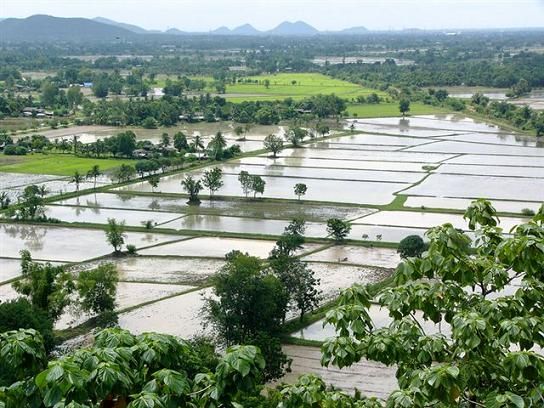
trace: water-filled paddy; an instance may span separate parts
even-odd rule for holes
[[[292,336],[309,340],[323,341],[336,335],[333,326],[327,325],[323,326],[324,321],[320,320],[299,331],[292,334]],[[422,316],[422,312],[417,311],[415,315],[427,335],[441,333],[447,336],[447,335],[451,334],[451,328],[445,321],[437,324],[429,320],[424,320]],[[389,315],[388,310],[377,305],[372,305],[368,311],[371,318],[376,328],[388,327],[392,320],[392,319]]]
[[[475,165],[459,164],[443,163],[435,170],[432,172],[439,173],[458,174],[475,175],[500,176],[534,178],[544,178],[544,169],[535,167],[527,167],[501,166],[497,165],[493,166],[485,165]]]
[[[428,152],[452,154],[479,154],[494,155],[535,156],[544,157],[544,149],[536,147],[507,146],[492,144],[484,144],[456,141],[440,141],[442,142],[433,143],[420,146],[411,147],[405,150],[407,152]]]
[[[362,284],[366,284],[376,282],[381,280],[390,275],[382,270],[366,267],[350,265],[344,265],[328,263],[320,263],[312,262],[307,264],[310,269],[314,271],[316,278],[320,280],[319,288],[322,296],[321,303],[325,303],[334,299],[339,295],[340,291],[357,283]]]
[[[421,138],[392,136],[386,135],[364,134],[353,134],[351,135],[335,137],[327,140],[326,143],[331,145],[331,146],[336,144],[353,146],[354,145],[363,145],[394,146],[398,147],[407,146],[413,146],[429,142]]]
[[[501,133],[468,133],[466,134],[462,134],[450,136],[440,137],[442,139],[457,141],[471,142],[487,144],[507,145],[527,147],[544,147],[544,142],[532,136],[524,135]]]
[[[140,281],[144,282],[197,284],[201,283],[214,274],[225,264],[222,260],[195,258],[175,258],[141,257],[130,257],[113,261],[119,273],[119,279],[123,281]]]
[[[307,221],[325,221],[330,218],[336,218],[355,219],[375,211],[367,208],[343,206],[337,204],[329,206],[307,203],[290,202],[284,203],[279,207],[277,203],[259,200],[255,201],[237,200],[230,201],[218,200],[206,200],[206,194],[204,191],[200,206],[188,206],[186,198],[176,198],[164,196],[157,196],[153,197],[130,194],[122,194],[102,193],[86,195],[57,202],[58,204],[75,206],[76,205],[104,208],[126,208],[146,210],[164,211],[188,214],[202,215],[206,214],[271,219],[291,219],[299,217]]]
[[[124,210],[109,209],[94,207],[70,206],[56,206],[46,206],[46,210],[45,214],[49,217],[61,220],[62,221],[72,223],[82,223],[107,224],[109,218],[115,219],[119,222],[124,222],[128,226],[140,226],[147,221],[151,221],[155,224],[163,224],[181,216],[180,214],[152,211]]]
[[[104,231],[87,229],[29,225],[1,224],[0,229],[0,257],[20,258],[19,252],[24,249],[29,250],[34,259],[41,260],[53,260],[69,262],[77,262],[101,256],[113,252],[112,247],[107,243]],[[182,237],[150,233],[142,233],[128,232],[125,244],[134,244],[137,248],[180,239]]]
[[[186,339],[205,333],[211,334],[203,330],[202,309],[204,305],[204,297],[211,297],[211,289],[203,289],[154,303],[119,315],[119,326],[130,331],[135,334],[139,334],[145,332],[156,332],[170,334]]]
[[[347,238],[360,241],[380,241],[393,243],[397,243],[407,236],[412,235],[418,235],[424,238],[424,235],[427,230],[423,228],[395,227],[391,226],[378,226],[370,225],[352,224],[352,229]]]
[[[412,197],[408,197],[404,205],[407,207],[415,208],[419,208],[423,207],[427,208],[444,209],[453,209],[466,210],[472,201],[469,199],[445,198],[435,197],[421,197],[416,196]],[[521,213],[522,210],[526,208],[530,209],[536,212],[543,203],[532,202],[504,201],[495,200],[491,202],[497,211],[502,212]]]
[[[424,138],[453,135],[455,131],[426,129],[422,128],[411,127],[404,123],[400,122],[401,118],[397,118],[396,124],[392,124],[369,122],[370,119],[349,119],[344,129],[348,129],[351,125],[353,123],[355,130],[371,133],[392,135],[406,136]]]
[[[463,219],[463,216],[459,214],[453,214],[407,211],[380,211],[356,221],[359,224],[364,224],[380,226],[392,226],[401,227],[422,228],[426,229],[446,223],[450,223],[456,228],[464,230],[468,230],[468,221]],[[514,226],[524,222],[525,220],[520,218],[506,217],[501,217],[499,226],[508,231]]]
[[[262,157],[248,157],[238,160],[242,164],[265,165],[296,167],[309,167],[335,169],[373,170],[381,172],[423,172],[422,166],[426,163],[412,163],[408,162],[398,163],[389,161],[351,160],[327,159],[302,158],[296,157],[282,157],[274,159]],[[386,174],[386,178],[391,175]]]
[[[18,277],[22,275],[21,267],[21,263],[19,259],[0,258],[0,284],[7,281]],[[62,263],[51,262],[51,264],[56,265],[61,265]]]
[[[484,197],[491,200],[496,199],[530,201],[544,201],[544,179],[527,179],[512,177],[503,177],[460,175],[436,174],[432,174],[420,184],[412,187],[403,192],[408,195],[415,195],[441,197],[468,198],[477,198]]]
[[[173,295],[177,293],[182,293],[192,289],[192,286],[164,284],[129,282],[119,282],[117,286],[116,305],[116,310],[122,310],[145,303]],[[90,316],[75,310],[69,308],[54,326],[58,329],[62,329],[79,325],[89,318]]]
[[[395,126],[402,128],[421,128],[442,130],[467,132],[471,131],[476,132],[497,132],[500,128],[494,125],[470,118],[463,115],[453,114],[445,114],[443,115],[428,115],[414,116],[403,118],[398,117],[382,118],[359,119],[358,122],[364,124],[369,124]]]
[[[308,189],[306,195],[302,198],[305,200],[347,203],[387,204],[394,199],[394,193],[409,186],[408,184],[396,183],[363,182],[357,181],[304,179],[300,181],[307,185]],[[272,177],[266,176],[262,178],[266,181],[264,197],[291,199],[296,199],[293,189],[298,180],[286,177]],[[223,176],[224,185],[217,193],[217,195],[232,196],[243,196],[238,176],[229,174]],[[156,191],[171,193],[183,193],[181,182],[185,175],[179,174],[162,178]],[[118,188],[119,191],[151,192],[151,188],[148,182],[140,182]]]
[[[358,246],[340,246],[336,245],[329,248],[310,254],[302,259],[309,261],[334,262],[370,266],[382,268],[396,268],[401,259],[395,249],[383,248],[374,248]]]
[[[389,182],[412,183],[417,182],[423,178],[424,174],[413,172],[392,172],[361,170],[341,169],[327,169],[308,167],[294,167],[278,166],[273,164],[269,164],[265,166],[258,165],[232,164],[227,164],[220,166],[225,174],[233,174],[238,176],[241,171],[246,171],[252,174],[264,176],[319,179],[332,179],[348,181],[352,180],[357,181],[380,181]],[[196,176],[200,177],[203,172],[193,172]]]
[[[188,216],[172,221],[161,226],[161,227],[182,230],[229,232],[230,233],[273,235],[281,235],[284,231],[285,227],[290,223],[286,220],[262,219],[257,218],[237,217],[210,215],[188,215]],[[307,223],[305,234],[310,237],[326,237],[326,228],[325,224]]]
[[[542,157],[518,156],[495,155],[475,154],[466,154],[446,161],[449,163],[460,164],[485,165],[510,166],[544,167],[544,161]]]
[[[250,255],[262,258],[267,258],[275,243],[274,241],[244,239],[232,238],[207,237],[201,237],[146,249],[138,252],[141,255],[181,256],[188,257],[201,257],[224,258],[225,254],[233,250],[238,250],[244,252],[248,252]]]
[[[384,145],[360,145],[340,144],[325,142],[317,142],[304,145],[308,148],[315,149],[352,150],[357,151],[357,150],[366,151],[381,151],[379,152],[395,151],[401,149],[406,146]]]
[[[435,163],[455,157],[451,154],[434,153],[405,151],[389,152],[354,150],[346,150],[336,149],[332,150],[304,148],[298,148],[296,149],[287,149],[280,153],[280,157],[318,158],[323,159],[351,160],[386,161],[401,162],[424,163]]]
[[[15,290],[12,286],[11,284],[3,284],[5,285],[0,285],[0,303],[8,301],[13,300],[20,296]]]

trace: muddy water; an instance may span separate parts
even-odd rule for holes
[[[193,337],[200,334],[209,334],[209,330],[205,331],[202,326],[202,308],[204,305],[204,297],[211,297],[211,289],[201,290],[178,296],[136,309],[130,312],[119,314],[119,323],[120,327],[128,330],[135,334],[139,334],[145,332],[156,332],[170,334],[186,339]]]
[[[524,135],[501,133],[467,133],[452,136],[442,137],[440,139],[478,143],[489,144],[506,145],[528,147],[544,147],[544,141],[536,138],[532,136]]]
[[[405,203],[405,207],[419,208],[423,207],[440,209],[441,208],[465,210],[473,200],[467,199],[444,198],[434,197],[415,197],[409,197]],[[533,202],[501,201],[496,200],[491,203],[500,212],[520,213],[523,209],[528,208],[536,212],[543,203]]]
[[[381,248],[374,248],[355,246],[334,246],[321,251],[317,252],[303,258],[304,260],[309,261],[336,262],[353,264],[371,266],[383,268],[395,268],[401,260],[395,249]]]
[[[66,222],[73,223],[82,223],[107,224],[108,219],[112,218],[129,226],[141,226],[147,221],[152,221],[154,225],[166,223],[176,218],[181,216],[181,214],[169,213],[153,211],[122,210],[106,209],[95,207],[86,207],[76,206],[72,207],[64,206],[46,206],[46,216]]]
[[[160,246],[139,251],[140,255],[184,256],[189,257],[205,257],[224,258],[225,254],[233,250],[239,250],[261,258],[266,258],[276,243],[273,241],[230,238],[208,237],[200,237],[184,241]]]
[[[361,134],[354,134],[352,135],[344,136],[328,139],[326,142],[331,145],[339,144],[351,146],[356,145],[360,145],[364,146],[369,145],[402,147],[405,146],[413,146],[429,142],[421,138],[389,136],[385,135]]]
[[[441,197],[466,198],[477,198],[484,197],[491,200],[496,199],[530,201],[544,201],[544,178],[540,179],[526,179],[511,177],[474,176],[462,175],[432,174],[420,184],[412,187],[404,192],[408,195],[415,195]]]
[[[447,163],[463,164],[482,165],[512,166],[521,166],[540,167],[540,168],[544,167],[544,160],[540,157],[524,157],[500,155],[467,154],[466,154],[447,161]]]
[[[352,228],[348,238],[351,239],[361,241],[380,241],[394,243],[398,243],[404,238],[410,235],[418,235],[423,237],[427,229],[421,228],[395,227],[387,226],[378,226],[368,225],[352,224]]]
[[[152,257],[148,258],[139,256],[127,258],[120,260],[113,260],[119,273],[119,279],[125,281],[138,281],[164,283],[171,283],[200,284],[219,270],[224,264],[222,260],[204,259],[196,258],[192,259],[188,258],[162,258]]]
[[[77,262],[107,254],[112,252],[112,248],[106,242],[104,231],[75,228],[68,228],[49,226],[17,225],[0,225],[0,257],[6,257],[19,258],[19,252],[23,249],[29,250],[35,260],[53,260],[69,262]],[[182,237],[147,233],[138,233],[128,232],[125,244],[131,244],[141,247],[176,240]]]

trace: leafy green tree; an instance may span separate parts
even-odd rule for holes
[[[83,95],[80,90],[80,86],[72,86],[67,90],[66,95],[67,102],[69,107],[73,110],[77,108],[77,106],[81,104],[83,100]]]
[[[121,250],[127,236],[125,232],[125,225],[124,221],[120,222],[113,218],[108,218],[108,223],[106,231],[106,237],[107,241],[114,249],[115,253],[120,253]]]
[[[271,344],[270,337],[275,338],[278,334],[285,315],[288,299],[282,284],[274,275],[263,273],[263,264],[258,258],[237,252],[228,258],[227,262],[212,279],[215,296],[207,299],[205,309],[208,319],[219,339],[228,346],[234,344],[254,344],[269,345],[269,365],[266,370],[265,375],[267,379],[281,375],[284,366],[287,361],[280,348]],[[269,339],[263,342],[263,337]]]
[[[351,230],[351,224],[347,221],[342,220],[337,218],[332,218],[327,221],[327,233],[333,237],[336,242],[342,242],[348,235]]]
[[[294,192],[300,202],[301,196],[302,196],[306,194],[307,190],[307,185],[303,183],[296,183],[294,187]]]
[[[432,228],[427,233],[429,248],[421,258],[408,258],[397,267],[394,286],[383,291],[376,299],[381,307],[388,309],[392,322],[388,327],[377,329],[369,314],[372,297],[367,287],[355,286],[342,294],[337,308],[327,313],[326,322],[336,327],[337,337],[326,341],[323,347],[323,363],[345,367],[363,358],[396,366],[399,389],[388,396],[387,406],[426,407],[430,405],[465,407],[532,407],[541,406],[544,360],[536,349],[544,346],[544,338],[538,328],[543,322],[544,282],[542,272],[544,261],[544,205],[530,222],[513,227],[509,236],[503,233],[490,203],[480,200],[471,204],[465,215],[476,239],[448,224]],[[424,321],[450,325],[451,335],[427,332],[423,326]],[[517,280],[514,293],[504,290]]]
[[[406,113],[410,111],[410,101],[407,99],[401,99],[399,103],[399,110],[403,117],[407,114]]]
[[[70,302],[70,295],[73,291],[74,287],[72,278],[70,274],[66,272],[63,266],[54,266],[49,263],[44,264],[33,262],[30,252],[26,250],[21,250],[21,264],[22,278],[13,283],[13,288],[22,295],[27,296],[32,306],[46,313],[52,321],[56,321],[62,314],[65,308]]]
[[[300,147],[303,140],[307,135],[307,131],[299,127],[291,127],[287,132],[285,136],[288,142],[289,141],[293,146],[294,147]]]
[[[170,146],[171,142],[170,135],[169,137],[168,133],[162,133],[161,138],[161,144],[160,142],[161,147],[166,148]]]
[[[188,144],[186,135],[182,132],[177,132],[174,136],[174,146],[179,152],[187,150],[189,146]]]
[[[76,286],[79,296],[81,309],[86,312],[92,313],[98,315],[108,312],[113,312],[115,307],[115,299],[117,290],[118,276],[117,270],[113,264],[103,264],[94,269],[81,271],[77,277]]]
[[[264,148],[272,152],[274,158],[276,158],[278,153],[282,151],[284,146],[282,138],[273,134],[269,134],[271,135],[266,136],[263,142],[263,144]]]
[[[181,182],[182,186],[185,191],[189,196],[189,203],[194,204],[201,202],[198,197],[199,194],[202,189],[202,184],[200,180],[195,180],[192,175],[187,175]]]
[[[398,247],[397,251],[403,259],[411,257],[421,257],[427,246],[422,238],[418,235],[409,235],[401,240]]]
[[[93,181],[93,188],[96,189],[97,179],[98,177],[102,175],[99,165],[94,164],[92,167],[87,173],[86,178],[88,179],[92,179]]]
[[[130,181],[131,178],[135,175],[136,171],[135,167],[130,165],[124,164],[120,164],[122,165],[116,168],[112,171],[111,176],[113,180],[117,180],[119,184],[120,183]]]
[[[250,176],[251,184],[251,190],[254,194],[254,198],[256,198],[256,194],[260,194],[263,195],[264,193],[266,183],[264,179],[260,176],[256,175],[252,175]]]
[[[243,193],[247,199],[248,196],[250,191],[251,191],[252,181],[251,175],[246,171],[241,171],[238,177],[238,181],[240,182]]]
[[[204,149],[204,143],[203,138],[199,135],[195,135],[191,144],[191,148],[197,153],[198,157],[198,159],[200,159],[202,150]]]
[[[36,185],[31,185],[26,187],[25,187],[22,194],[18,196],[18,203],[17,208],[13,210],[16,218],[24,220],[33,220],[40,219],[45,217],[45,205],[44,197],[46,190],[41,188]]]
[[[237,137],[237,141],[238,140],[242,141],[245,140],[245,130],[243,126],[236,126],[234,129],[234,133]],[[242,138],[239,137],[242,135],[244,135],[244,137]]]
[[[222,178],[223,174],[221,169],[219,167],[215,167],[210,170],[206,170],[203,175],[202,182],[204,186],[209,190],[210,194],[210,198],[214,196],[212,195],[223,186],[223,182]]]

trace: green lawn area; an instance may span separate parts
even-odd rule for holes
[[[0,172],[8,172],[68,176],[73,175],[77,170],[84,175],[93,165],[97,164],[103,172],[119,166],[124,163],[130,164],[134,164],[134,160],[120,159],[101,159],[77,157],[71,154],[36,154],[38,153],[25,156],[10,156],[0,155]]]
[[[399,105],[396,101],[395,103],[365,104],[361,105],[355,104],[348,104],[347,110],[350,117],[368,118],[377,117],[383,117],[400,116]],[[443,113],[448,113],[449,111],[443,108],[442,108],[415,102],[410,104],[410,108],[409,115],[419,115]]]

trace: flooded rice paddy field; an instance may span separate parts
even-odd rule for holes
[[[203,200],[199,206],[187,205],[187,198],[178,198],[166,196],[145,196],[130,194],[99,193],[81,196],[56,202],[60,205],[121,209],[130,208],[136,210],[148,210],[179,213],[183,214],[206,215],[204,214],[269,219],[284,219],[291,220],[298,217],[310,221],[325,221],[330,218],[355,219],[368,214],[377,210],[362,207],[344,206],[338,204],[327,206],[319,204],[292,202],[282,203],[281,207],[275,202],[270,202],[262,200],[253,201],[241,200]]]
[[[139,255],[152,256],[167,256],[190,257],[204,257],[224,259],[225,255],[234,250],[238,250],[260,258],[267,258],[276,241],[265,240],[233,238],[211,237],[198,237],[174,243],[157,246],[139,251]],[[305,253],[317,249],[321,245],[306,243],[303,249],[299,250],[299,254]]]
[[[307,185],[307,192],[303,199],[307,200],[346,203],[351,203],[383,205],[390,203],[394,198],[394,193],[411,185],[406,183],[384,182],[370,182],[335,180],[301,179],[300,181]],[[267,198],[288,199],[296,199],[293,189],[298,180],[286,177],[263,176],[266,185],[263,197]],[[238,178],[238,175],[226,174],[223,178],[224,185],[216,194],[224,196],[244,197]],[[181,185],[184,175],[180,174],[163,178],[155,191],[166,193],[183,193]],[[151,188],[148,182],[140,182],[115,189],[124,192],[151,192]]]
[[[345,246],[333,246],[311,254],[302,258],[303,260],[313,262],[320,262],[343,263],[365,266],[371,266],[381,268],[396,268],[401,259],[395,249],[383,248],[373,248],[367,247],[343,245]]]
[[[465,210],[470,204],[472,200],[468,199],[449,198],[413,196],[408,197],[404,205],[405,207],[414,208],[450,209]],[[523,209],[529,209],[535,212],[537,211],[542,203],[538,202],[506,201],[494,200],[492,203],[496,210],[500,212],[517,213],[521,213]]]
[[[202,319],[202,309],[205,303],[204,298],[212,295],[211,289],[203,289],[177,296],[141,307],[119,315],[119,326],[136,334],[152,331],[174,335],[185,339],[204,334],[210,334],[209,328],[206,332],[204,323]]]
[[[94,207],[49,205],[45,207],[45,216],[61,220],[64,222],[75,223],[107,224],[109,218],[113,218],[120,222],[124,222],[128,226],[141,226],[150,220],[155,225],[160,225],[174,220],[182,215],[167,212],[128,210],[114,209]]]
[[[0,258],[0,285],[8,281],[10,281],[22,275],[21,267],[21,263],[20,259],[6,258]],[[49,262],[53,265],[63,265],[63,262]],[[0,298],[1,301],[1,295]]]
[[[0,257],[13,258],[19,258],[21,250],[25,249],[30,251],[33,259],[39,260],[73,262],[79,262],[112,253],[112,248],[107,244],[104,231],[97,230],[51,226],[41,226],[21,224],[0,224]],[[180,236],[173,236],[151,233],[128,232],[125,243],[134,245],[140,248],[180,239]]]

